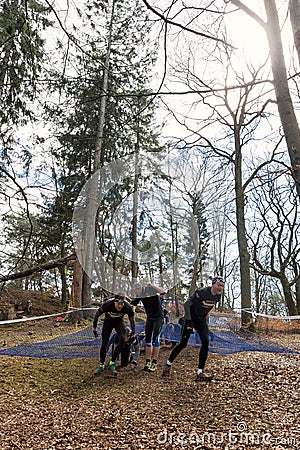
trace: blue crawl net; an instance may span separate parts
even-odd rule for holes
[[[4,348],[0,350],[0,357],[4,355],[54,359],[95,358],[99,358],[99,348],[101,344],[101,338],[95,340],[92,329],[92,325],[79,331],[50,339],[42,342],[24,343]],[[235,332],[228,329],[221,331],[210,331],[210,342],[209,351],[220,354],[231,354],[239,352],[247,352],[251,351],[262,352],[268,352],[290,354],[300,354],[297,351],[278,345],[247,331],[241,331]],[[169,323],[164,325],[161,334],[161,340],[174,343],[180,341],[181,327],[178,323]],[[193,333],[190,338],[188,345],[195,347],[201,347],[201,342],[197,333]],[[141,325],[137,324],[137,332],[141,347],[145,346],[144,337],[144,324]],[[98,330],[100,337],[102,324],[98,324]],[[219,327],[226,328],[226,324],[218,324]]]

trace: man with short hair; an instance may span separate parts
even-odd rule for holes
[[[204,368],[208,354],[209,340],[209,329],[207,323],[207,315],[216,304],[220,301],[225,282],[222,276],[215,276],[212,280],[212,285],[198,289],[195,292],[184,304],[185,314],[181,333],[180,342],[173,348],[163,371],[163,377],[169,376],[171,367],[174,360],[185,347],[187,346],[190,335],[196,330],[199,335],[201,342],[201,348],[199,354],[199,360],[196,381],[211,381],[212,377],[204,375]]]
[[[146,348],[145,352],[146,356],[146,362],[144,368],[145,371],[154,372],[157,368],[157,363],[160,347],[160,333],[162,328],[164,316],[163,313],[162,301],[161,296],[165,294],[165,292],[163,288],[155,286],[149,283],[145,286],[137,282],[133,284],[131,292],[133,293],[135,298],[130,303],[135,306],[140,302],[143,304],[146,314],[145,337],[146,343]]]
[[[130,299],[121,293],[122,294],[117,294],[111,299],[103,303],[99,308],[94,317],[93,326],[93,332],[96,338],[98,338],[97,325],[99,317],[103,314],[105,314],[102,330],[102,342],[100,350],[100,364],[94,374],[99,375],[104,370],[104,366],[107,350],[109,340],[112,330],[115,329],[118,339],[118,343],[114,349],[111,360],[109,363],[109,368],[113,375],[117,375],[115,363],[125,344],[126,340],[126,326],[124,322],[124,316],[127,315],[130,322],[132,333],[132,337],[135,337],[135,327],[134,312],[132,307],[128,301]]]

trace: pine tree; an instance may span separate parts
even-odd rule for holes
[[[83,34],[80,40],[85,42],[84,52],[77,49],[72,62],[77,71],[75,76],[62,78],[60,73],[55,74],[57,81],[53,87],[60,90],[61,96],[65,100],[54,108],[48,105],[48,117],[54,117],[58,144],[52,147],[52,154],[56,162],[55,177],[61,192],[54,198],[52,212],[65,211],[64,219],[70,229],[75,198],[95,170],[95,151],[98,141],[100,106],[105,95],[105,111],[103,129],[101,136],[101,146],[100,167],[114,160],[133,154],[136,150],[137,138],[139,142],[140,155],[159,151],[161,147],[158,141],[158,136],[154,121],[154,107],[148,87],[151,67],[155,60],[155,51],[148,48],[149,30],[146,14],[139,2],[131,1],[126,3],[114,0],[114,17],[111,21],[111,2],[94,2],[86,6],[88,13],[85,20],[89,19],[89,27],[85,25],[84,30],[93,30],[92,34]],[[113,212],[121,195],[116,192],[116,198],[110,197],[109,212]],[[131,182],[127,180],[118,189],[129,194],[132,190]],[[103,33],[96,21],[105,16],[107,32]],[[102,234],[100,229],[99,246],[107,247],[107,239],[101,241]],[[111,38],[111,47],[108,61],[107,59],[108,47],[107,36]],[[107,74],[107,83],[103,82]]]
[[[1,157],[9,160],[8,146],[13,140],[13,135],[16,127],[25,124],[27,119],[35,117],[31,106],[38,91],[38,77],[42,69],[42,63],[44,55],[44,40],[42,36],[42,31],[51,24],[47,18],[48,9],[37,0],[3,0],[0,7],[0,49],[1,53],[0,70],[0,98],[1,102],[0,119],[1,138],[4,145],[1,151]]]

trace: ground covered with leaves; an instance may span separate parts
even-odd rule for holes
[[[113,379],[107,370],[95,379],[93,373],[98,364],[95,359],[54,360],[14,357],[1,357],[0,397],[1,411],[0,441],[2,450],[29,449],[80,449],[84,450],[159,449],[300,449],[300,428],[299,379],[300,355],[290,355],[252,352],[227,355],[209,354],[207,371],[215,376],[211,383],[195,383],[195,369],[197,365],[198,348],[186,348],[175,361],[172,374],[168,380],[161,377],[163,365],[171,349],[167,347],[161,349],[159,369],[154,373],[143,372],[144,355],[140,357],[139,367],[130,366],[119,371],[118,376]],[[300,351],[300,335],[289,336],[275,336],[272,340]]]

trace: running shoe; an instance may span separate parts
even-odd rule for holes
[[[162,377],[167,378],[170,376],[171,366],[172,365],[165,365],[165,366],[162,373]]]
[[[130,360],[130,364],[134,365],[135,366],[139,365],[138,364],[136,361],[132,360],[131,362]]]
[[[157,363],[153,363],[153,361],[148,369],[149,372],[155,372],[157,368]]]
[[[109,364],[109,366],[108,366],[113,376],[116,376],[117,374],[117,372],[116,367],[114,362],[110,361]]]
[[[213,378],[213,376],[209,376],[205,375],[203,372],[199,374],[197,374],[196,379],[195,381],[198,382],[210,382]]]
[[[99,375],[104,369],[104,364],[100,364],[99,366],[94,373],[95,376]]]
[[[149,371],[150,365],[151,367],[151,362],[149,361],[150,362],[146,362],[146,363],[143,370],[148,371]]]

